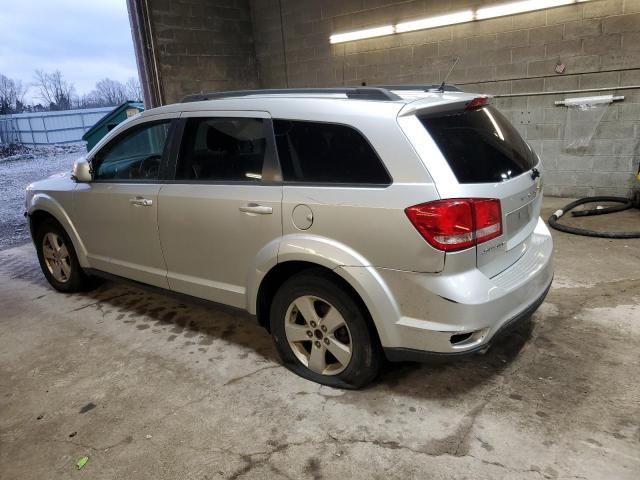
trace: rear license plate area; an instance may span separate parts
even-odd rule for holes
[[[525,205],[512,212],[507,215],[506,220],[507,233],[509,237],[511,237],[519,232],[523,228],[528,224],[532,217],[533,211],[533,206],[534,202],[532,201]]]

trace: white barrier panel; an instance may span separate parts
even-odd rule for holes
[[[15,142],[30,145],[72,143],[81,141],[84,134],[98,121],[116,107],[102,107],[98,108],[46,112],[17,114],[13,115],[0,115],[0,143],[10,143]]]

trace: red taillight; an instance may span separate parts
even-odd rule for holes
[[[455,250],[469,247],[474,245],[473,226],[473,210],[469,201],[462,199],[442,200],[408,207],[405,211],[412,224],[429,243],[435,247],[446,251]]]
[[[496,199],[448,199],[430,202],[409,207],[405,210],[406,215],[417,230],[431,245],[441,250],[448,251],[459,250],[473,246],[499,236],[502,234],[501,212],[500,201]]]
[[[476,243],[481,243],[501,235],[502,233],[501,212],[500,201],[495,199],[474,199],[473,204],[475,215],[475,229]]]
[[[482,107],[488,105],[488,97],[476,97],[466,104],[465,109],[466,110],[470,110]]]

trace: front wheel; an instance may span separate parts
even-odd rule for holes
[[[356,300],[324,272],[317,270],[296,275],[283,284],[274,297],[270,314],[271,331],[278,351],[286,367],[303,377],[328,386],[344,388],[360,388],[376,378],[380,365],[380,356],[377,338],[367,322],[366,313]]]
[[[79,264],[72,242],[62,227],[55,220],[47,219],[39,227],[35,236],[35,244],[40,265],[43,272],[49,283],[58,291],[69,293],[80,291],[88,286],[89,279]]]

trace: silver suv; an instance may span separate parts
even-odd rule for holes
[[[180,103],[145,111],[119,125],[73,166],[74,170],[28,186],[25,206],[43,273],[54,288],[67,293],[84,288],[90,275],[117,276],[246,310],[271,332],[284,365],[299,375],[326,385],[349,388],[364,386],[375,377],[384,356],[393,361],[449,357],[486,350],[497,335],[530,316],[544,299],[552,280],[552,238],[539,216],[542,198],[541,161],[513,127],[483,96],[460,92],[453,87],[386,87],[244,91],[192,96]]]

